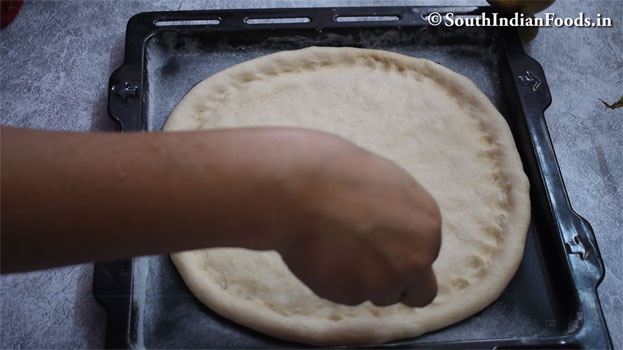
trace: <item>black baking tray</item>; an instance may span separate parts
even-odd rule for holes
[[[163,12],[141,13],[131,18],[127,25],[124,64],[110,77],[108,105],[110,116],[119,122],[123,131],[156,131],[161,129],[173,107],[193,85],[210,75],[243,61],[273,52],[310,46],[350,46],[383,49],[434,60],[472,79],[504,115],[511,128],[531,185],[532,216],[523,259],[515,276],[501,297],[480,313],[449,327],[415,338],[388,342],[381,347],[433,348],[612,348],[596,290],[604,275],[604,268],[592,229],[587,221],[577,215],[570,206],[544,118],[544,111],[552,100],[542,67],[524,52],[515,28],[463,28],[431,27],[426,20],[428,14],[453,12],[457,16],[468,16],[490,11],[487,7],[355,7],[349,8],[320,8]],[[112,348],[248,348],[305,347],[261,334],[219,316],[200,303],[187,289],[168,256],[152,256],[95,265],[93,294],[108,312],[106,346]]]

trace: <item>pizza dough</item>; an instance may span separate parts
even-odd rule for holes
[[[438,296],[425,308],[412,308],[399,304],[379,308],[368,302],[355,306],[340,305],[318,297],[291,273],[276,251],[262,252],[233,248],[206,249],[172,254],[172,258],[188,287],[201,301],[221,315],[259,331],[284,339],[318,345],[351,345],[380,343],[399,338],[412,337],[452,324],[482,310],[500,295],[514,274],[522,257],[530,213],[529,184],[507,123],[483,93],[467,78],[430,61],[377,50],[314,47],[301,50],[276,53],[234,66],[199,83],[186,95],[171,114],[164,129],[169,131],[251,126],[293,126],[320,129],[340,135],[365,148],[395,161],[409,171],[435,198],[442,212],[442,248],[433,266],[438,280]]]

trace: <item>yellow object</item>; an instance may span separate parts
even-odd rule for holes
[[[505,12],[509,13],[520,12],[526,15],[533,15],[544,10],[553,4],[555,0],[486,0],[489,4]]]
[[[490,5],[505,14],[512,14],[516,12],[522,13],[527,17],[534,18],[534,14],[543,11],[553,4],[555,0],[486,0]],[[533,39],[538,33],[538,27],[520,27],[518,30],[522,42],[527,42]]]

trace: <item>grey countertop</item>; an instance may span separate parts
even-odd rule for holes
[[[537,38],[525,46],[528,53],[543,65],[552,93],[553,103],[546,112],[546,119],[572,205],[593,226],[606,267],[606,276],[598,290],[615,348],[623,348],[623,265],[620,260],[623,246],[623,109],[609,110],[602,105],[598,97],[613,103],[623,92],[623,0],[558,0],[548,11],[560,16],[576,17],[579,11],[593,17],[598,13],[613,20],[613,28],[542,28]],[[239,1],[160,0],[154,1],[105,1],[83,0],[57,1],[27,0],[16,20],[0,33],[0,124],[56,130],[92,131],[115,130],[116,126],[107,116],[106,108],[108,76],[122,61],[126,21],[135,13],[160,10],[272,7],[354,6],[365,5],[414,5],[433,4],[437,1],[281,1],[277,0]],[[91,295],[92,265],[88,264],[22,274],[0,276],[0,348],[100,348],[104,346],[105,313]],[[463,0],[460,4],[484,4],[482,0]]]

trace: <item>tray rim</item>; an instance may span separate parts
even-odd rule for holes
[[[592,228],[588,222],[574,211],[569,201],[543,113],[551,103],[551,94],[541,65],[525,53],[515,29],[504,28],[502,38],[506,65],[513,77],[512,84],[501,83],[519,100],[520,114],[526,125],[557,232],[561,239],[572,281],[576,288],[579,307],[576,328],[561,336],[512,338],[445,342],[417,343],[416,347],[471,348],[570,346],[613,348],[596,290],[606,273]],[[150,38],[161,32],[182,30],[187,31],[206,30],[206,25],[177,25],[157,26],[156,21],[178,21],[216,19],[220,24],[208,26],[211,32],[242,31],[261,29],[340,28],[427,27],[426,14],[434,11],[442,13],[450,12],[467,15],[491,11],[489,7],[425,6],[387,6],[385,7],[286,8],[217,10],[146,12],[133,15],[127,23],[124,62],[111,76],[109,81],[108,110],[110,117],[120,123],[121,131],[145,131],[140,120],[143,114],[146,54],[146,44]],[[94,269],[93,294],[107,312],[106,347],[130,347],[136,342],[131,338],[132,294],[132,259],[108,263],[96,263]],[[246,19],[255,18],[309,17],[310,22],[270,24],[247,24]],[[372,16],[398,16],[399,20],[390,22],[336,22],[338,16]],[[398,341],[382,345],[389,348],[414,346],[405,342]]]

